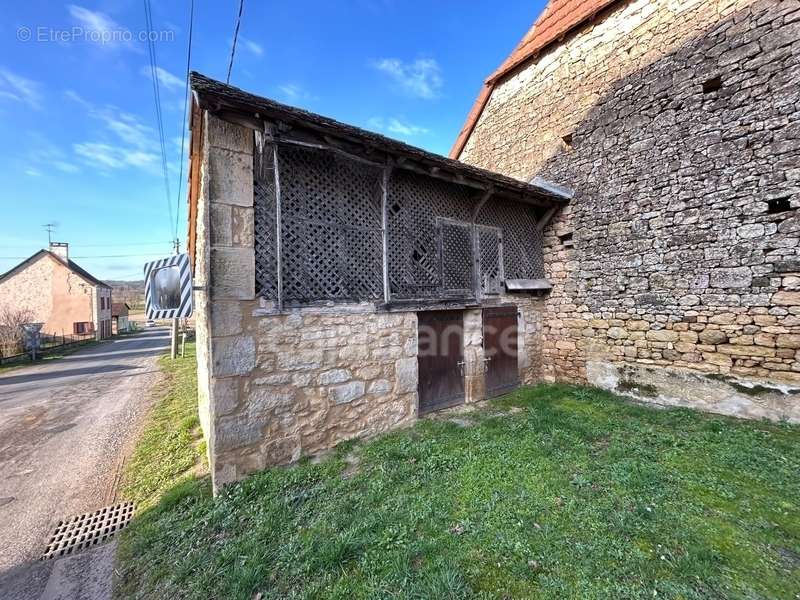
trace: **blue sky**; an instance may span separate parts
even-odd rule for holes
[[[70,242],[71,257],[101,279],[136,279],[144,261],[169,253],[177,206],[178,235],[184,245],[186,229],[186,193],[178,191],[189,0],[151,0],[159,75],[172,208],[169,218],[146,44],[138,38],[145,29],[143,0],[76,0],[75,4],[31,0],[6,4],[0,30],[0,262],[1,273],[48,243],[43,223],[57,222],[53,240]],[[249,91],[318,112],[446,155],[485,77],[507,56],[544,6],[544,0],[470,1],[331,0],[302,2],[246,0],[231,83]],[[238,0],[195,0],[192,69],[225,80]]]

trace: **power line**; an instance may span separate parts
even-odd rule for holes
[[[234,60],[235,52],[243,9],[243,4],[244,0],[240,0],[238,14],[235,27],[228,70],[226,80],[226,84],[229,84]]]
[[[162,165],[168,209],[168,221],[170,230],[177,236],[177,231],[172,229],[172,207],[167,162],[166,148],[160,97],[157,60],[153,38],[152,31],[153,30],[151,9],[149,0],[143,0],[144,6],[147,32],[148,36],[147,43],[151,72],[151,76],[153,87],[156,118],[161,151]]]
[[[176,239],[177,237],[183,179],[185,134],[187,127],[187,113],[189,94],[189,74],[190,72],[193,26],[194,0],[191,0],[190,5],[189,28],[187,55],[185,92],[183,116],[181,124],[181,144],[179,182],[176,212],[175,225]]]

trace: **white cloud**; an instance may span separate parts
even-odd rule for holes
[[[38,132],[31,131],[24,134],[23,143],[31,149],[24,155],[24,159],[28,164],[28,174],[38,176],[56,169],[64,173],[73,173],[79,171],[79,167],[73,163],[59,147],[52,143],[48,137]]]
[[[185,81],[160,67],[156,67],[156,74],[159,84],[165,88],[173,90],[178,89],[183,89],[185,86]],[[140,69],[140,73],[152,81],[152,71],[150,66],[144,66]]]
[[[254,55],[258,57],[262,56],[264,51],[261,45],[253,41],[240,36],[241,41],[244,47],[245,48]]]
[[[38,177],[42,176],[42,172],[37,169],[32,167],[30,167],[25,170],[25,174],[32,177]]]
[[[87,111],[88,116],[101,122],[104,127],[96,139],[74,144],[72,149],[81,162],[93,168],[103,171],[132,167],[142,169],[152,174],[160,174],[160,151],[157,134],[152,128],[145,124],[135,115],[123,112],[111,105],[98,107],[87,101],[73,91],[66,91],[65,95]],[[66,172],[70,172],[66,163],[58,167]]]
[[[308,100],[313,98],[313,96],[299,84],[289,82],[279,85],[278,89],[283,97],[289,102],[297,102],[303,100]]]
[[[41,87],[39,83],[21,76],[5,68],[0,68],[0,98],[5,98],[27,104],[30,108],[37,109],[41,109],[41,95],[40,91]]]
[[[411,62],[407,62],[394,58],[385,58],[372,63],[373,67],[389,76],[405,93],[419,98],[430,99],[438,97],[443,85],[441,70],[436,60],[431,58],[421,58]]]
[[[429,133],[429,129],[421,126],[411,124],[403,121],[397,118],[391,118],[385,119],[381,117],[371,117],[367,122],[367,126],[375,130],[386,132],[403,137],[413,137]]]
[[[81,157],[89,164],[97,168],[114,169],[121,169],[129,166],[140,167],[153,167],[159,159],[157,154],[138,150],[132,150],[119,145],[114,145],[98,142],[85,142],[87,143],[74,144],[73,148],[76,154]]]
[[[83,30],[80,35],[80,39],[94,43],[106,48],[112,48],[125,47],[131,49],[136,48],[131,42],[130,31],[121,26],[105,13],[94,11],[78,5],[70,4],[67,8],[71,17]]]
[[[79,167],[72,163],[65,161],[57,160],[52,163],[54,167],[63,172],[68,173],[73,173],[79,171]]]
[[[95,12],[83,7],[76,5],[68,5],[68,9],[71,16],[83,26],[91,31],[106,32],[120,29],[119,25],[112,19],[103,13],[99,12]]]

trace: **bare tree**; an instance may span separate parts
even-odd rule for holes
[[[33,321],[34,317],[34,313],[30,309],[5,307],[0,310],[0,356],[6,356],[19,353],[24,350],[23,345],[24,335],[22,325]]]

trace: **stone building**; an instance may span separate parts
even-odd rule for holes
[[[576,195],[545,231],[545,272],[554,289],[542,304],[541,364],[544,379],[589,382],[655,402],[690,406],[732,415],[800,420],[800,215],[800,3],[796,0],[553,0],[512,54],[486,82],[450,156],[524,181],[536,176],[572,186]]]
[[[570,192],[540,180],[528,183],[463,164],[320,116],[294,109],[194,74],[191,81],[193,92],[189,255],[193,258],[200,412],[215,488],[262,468],[325,450],[344,440],[385,431],[413,420],[418,414],[496,394],[541,378],[541,295],[550,286],[544,279],[541,234],[552,215],[569,202]]]
[[[41,250],[0,276],[0,311],[24,309],[32,313],[34,321],[43,323],[41,333],[59,336],[67,334],[95,334],[98,340],[112,336],[111,320],[112,288],[92,275],[69,258],[69,247],[67,243],[53,242],[48,250]]]

